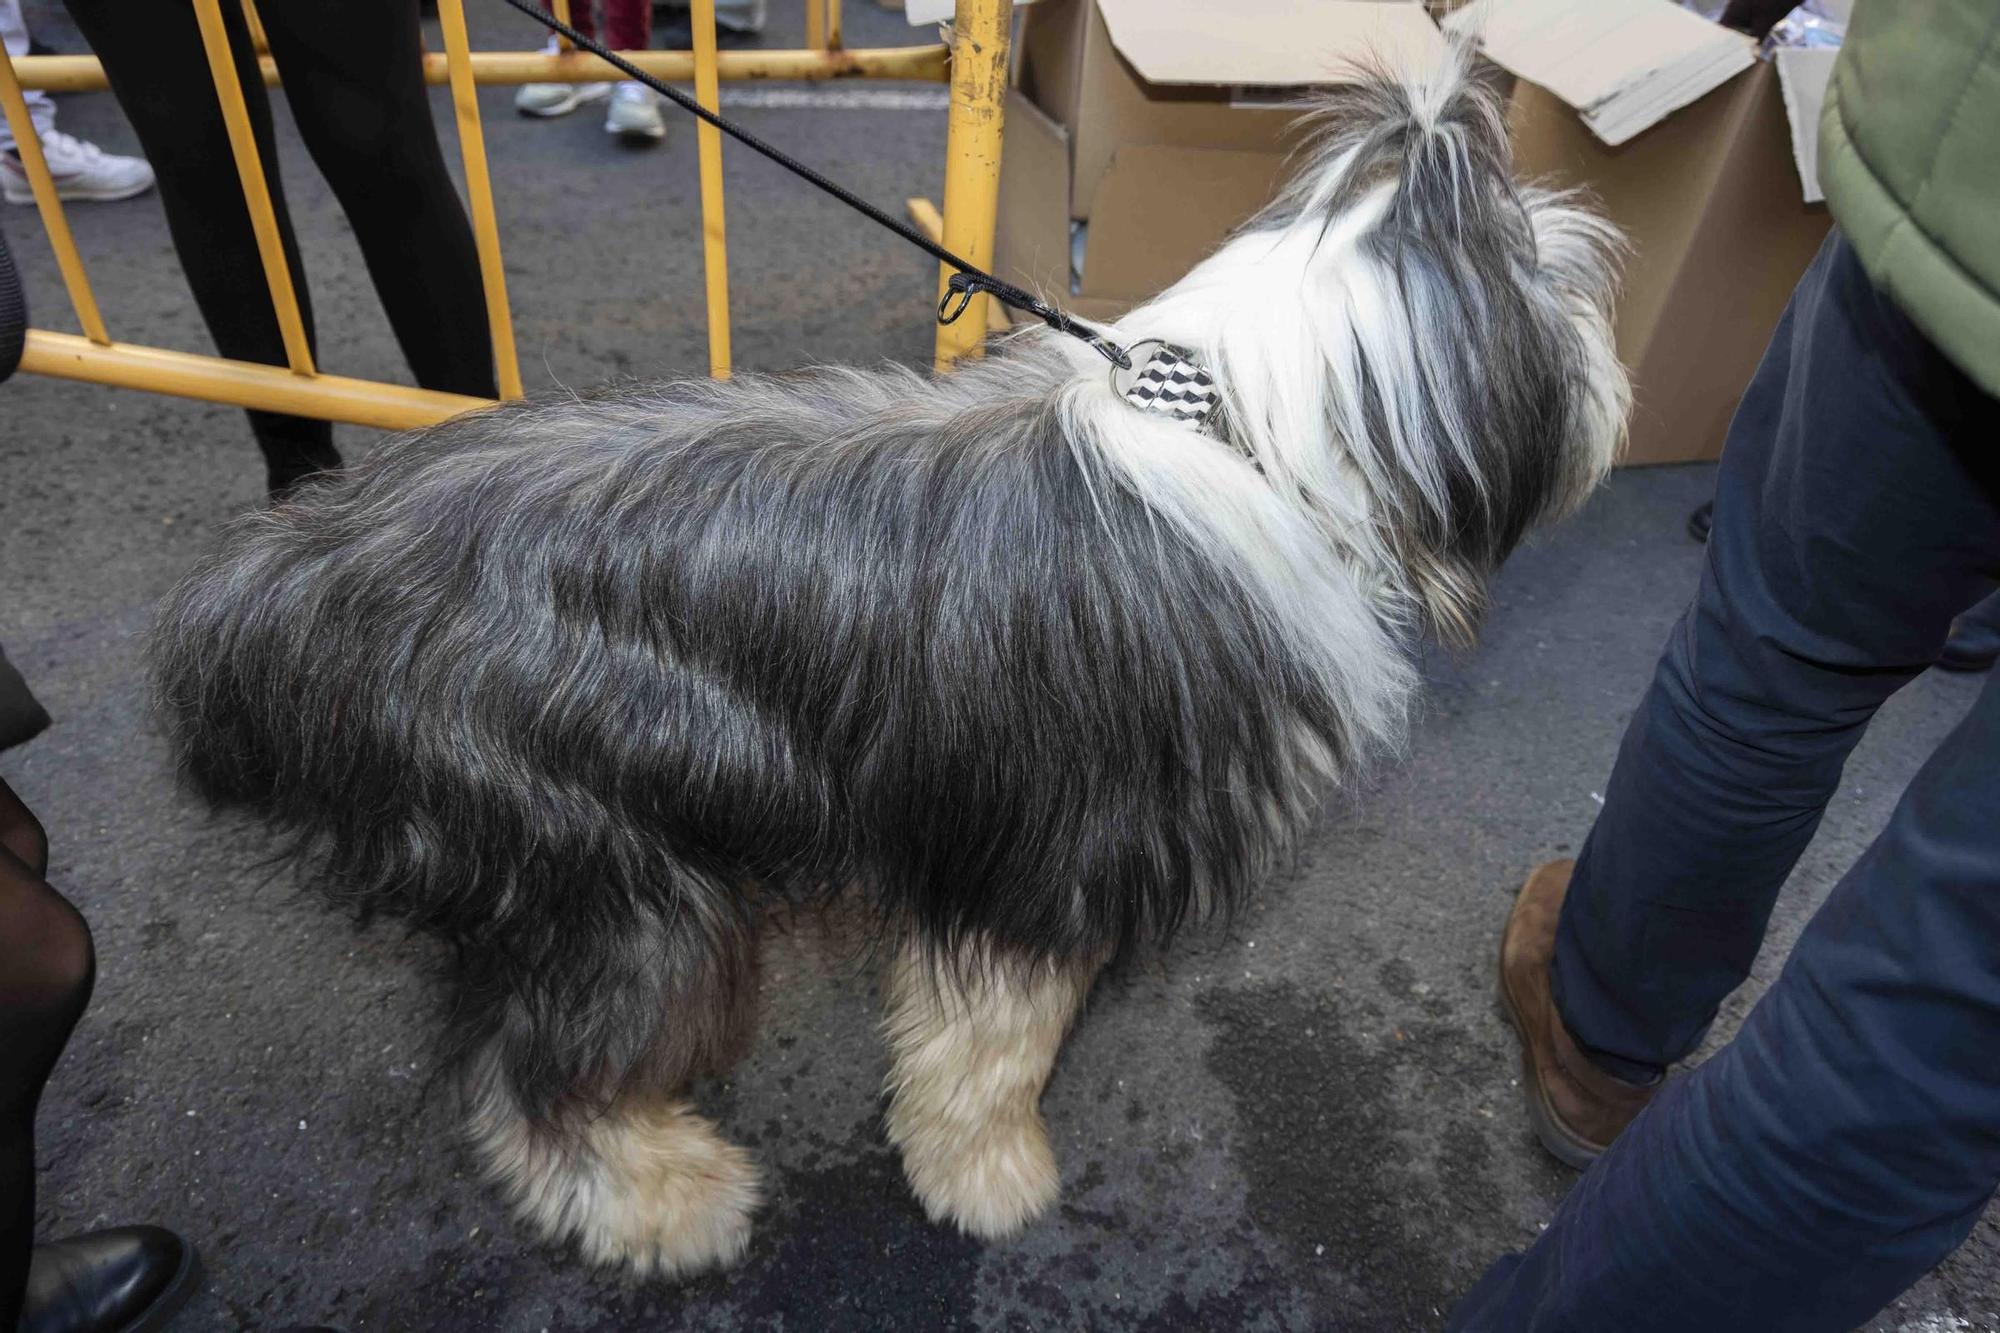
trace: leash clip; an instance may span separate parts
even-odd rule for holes
[[[947,290],[940,300],[937,313],[937,322],[941,325],[948,325],[956,322],[969,306],[971,300],[982,286],[977,279],[966,273],[961,272],[952,274],[947,283]],[[954,297],[958,298],[956,306],[952,304]]]
[[[1109,339],[1081,325],[1066,313],[1041,301],[1022,289],[981,273],[958,271],[948,278],[946,291],[939,303],[937,317],[939,324],[950,325],[964,314],[974,296],[984,291],[1011,308],[1026,310],[1040,318],[1051,328],[1082,340],[1119,369],[1131,369],[1131,361],[1125,350]]]

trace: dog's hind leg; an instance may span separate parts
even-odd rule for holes
[[[930,1216],[983,1239],[1012,1236],[1055,1202],[1060,1178],[1037,1105],[1059,1050],[1102,962],[999,957],[976,947],[951,956],[915,941],[900,950],[886,983],[887,1035],[893,1051],[887,1133],[901,1152],[906,1176]]]
[[[744,1255],[761,1190],[754,1160],[693,1109],[685,1092],[692,1078],[726,1065],[741,1051],[754,1002],[753,938],[738,922],[689,942],[684,918],[665,926],[678,938],[674,949],[645,948],[645,922],[632,926],[618,945],[569,962],[578,984],[553,996],[531,961],[498,949],[482,966],[507,977],[523,991],[501,1005],[502,1014],[464,1069],[468,1129],[475,1153],[522,1220],[553,1244],[574,1241],[586,1260],[645,1276],[680,1278],[732,1264]]]

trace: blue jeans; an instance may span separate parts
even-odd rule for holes
[[[1815,830],[1847,757],[1879,705],[1934,660],[1953,620],[2000,581],[2000,404],[1959,373],[1869,279],[1837,232],[1803,278],[1734,419],[1722,462],[1705,573],[1626,732],[1599,818],[1585,843],[1560,923],[1553,977],[1561,1013],[1576,1039],[1616,1072],[1645,1075],[1689,1053],[1752,964],[1778,891]],[[1531,1250],[1496,1263],[1455,1310],[1449,1327],[1466,1330],[1847,1330],[1864,1321],[1962,1242],[2000,1182],[2000,681],[1993,682],[1912,782],[1880,837],[1841,880],[1734,1041],[1687,1077],[1675,1080],[1584,1177]]]

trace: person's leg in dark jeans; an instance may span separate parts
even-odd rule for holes
[[[2000,564],[2000,407],[1950,365],[1878,291],[1836,235],[1803,280],[1730,430],[1703,582],[1628,730],[1601,813],[1575,869],[1557,933],[1553,972],[1563,1022],[1578,1042],[1616,1072],[1640,1078],[1689,1053],[1754,958],[1777,892],[1817,825],[1846,757],[1882,700],[1934,661],[1953,617],[1993,588]],[[1881,839],[1835,890],[1777,983],[1727,1050],[1666,1090],[1591,1169],[1532,1251],[1496,1266],[1453,1315],[1462,1329],[1848,1329],[1957,1245],[2000,1176],[2000,860],[2000,694],[1990,689],[1912,786]]]
[[[1994,681],[1912,784],[1887,828],[1816,914],[1778,980],[1727,1048],[1664,1091],[1586,1174],[1532,1249],[1496,1264],[1454,1312],[1451,1329],[1525,1333],[1703,1329],[1723,1333],[1843,1333],[1868,1319],[1963,1241],[2000,1183],[2000,838],[2000,681]]]
[[[443,162],[421,82],[416,0],[351,0],[335,5],[276,0],[261,10],[302,134],[347,210],[395,330],[420,384],[429,388],[491,396],[494,383],[483,296],[470,229]],[[176,250],[217,348],[227,358],[284,365],[283,344],[191,6],[126,0],[65,0],[154,165]],[[309,335],[314,327],[309,292],[279,178],[268,102],[239,5],[221,6]],[[276,491],[339,460],[328,423],[254,410],[248,414]]]
[[[1715,525],[1697,598],[1673,630],[1653,684],[1628,726],[1599,817],[1581,852],[1562,915],[1554,974],[1558,1007],[1579,1043],[1631,1072],[1649,1072],[1687,1055],[1752,964],[1778,891],[1815,830],[1847,757],[1881,702],[1935,661],[1953,618],[1992,590],[2000,574],[2000,453],[1991,448],[2000,409],[1945,360],[1869,282],[1837,236],[1806,275],[1734,420],[1718,478]]]

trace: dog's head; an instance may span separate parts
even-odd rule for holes
[[[1207,356],[1223,391],[1227,428],[1274,484],[1313,508],[1357,561],[1380,563],[1383,577],[1447,636],[1470,636],[1489,575],[1534,524],[1571,511],[1607,472],[1622,442],[1630,389],[1614,351],[1610,320],[1621,241],[1615,230],[1573,195],[1515,183],[1504,121],[1491,91],[1466,76],[1463,52],[1421,79],[1363,69],[1310,109],[1294,176],[1271,206],[1169,292],[1119,323],[1120,335],[1181,341]]]

